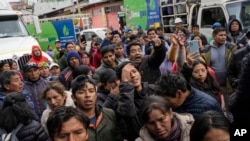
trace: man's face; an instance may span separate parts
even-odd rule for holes
[[[124,50],[123,46],[115,46],[114,50],[115,54],[116,57],[120,57],[124,55]]]
[[[75,67],[80,65],[80,62],[77,57],[71,57],[69,60],[69,64],[71,67]]]
[[[132,84],[133,84],[135,88],[138,88],[141,84],[141,76],[139,72],[133,65],[129,64],[128,64],[124,66],[123,70],[126,69],[128,73],[129,71],[130,73],[130,79],[129,79]]]
[[[41,56],[41,52],[40,49],[36,48],[32,50],[34,51],[33,52],[36,57],[40,57]]]
[[[95,107],[97,96],[96,90],[94,85],[88,82],[87,82],[85,86],[84,86],[78,90],[76,92],[74,95],[72,95],[73,100],[77,103],[78,108],[79,108],[84,111],[94,109],[92,108],[96,108]]]
[[[150,31],[148,34],[148,38],[151,39],[156,38],[156,34],[154,30]]]
[[[181,29],[182,27],[182,23],[176,23],[175,25],[176,29]]]
[[[25,76],[31,81],[35,81],[39,80],[40,76],[40,72],[38,68],[30,68],[26,73],[25,71]]]
[[[50,69],[50,73],[53,75],[51,76],[59,76],[60,74],[60,68],[56,66],[54,66]]]
[[[72,44],[68,44],[66,48],[66,52],[68,52],[74,50],[74,45]]]
[[[115,56],[112,52],[108,52],[104,54],[102,58],[103,62],[107,65],[110,66],[114,66],[115,64]]]
[[[112,42],[115,43],[121,42],[121,39],[119,35],[117,34],[115,34],[114,36],[113,34],[113,38]]]
[[[56,42],[55,45],[57,49],[60,49],[61,47],[61,43],[60,42]]]
[[[233,21],[230,27],[231,29],[231,31],[235,32],[239,31],[239,23],[237,21]]]
[[[172,106],[170,107],[176,108],[180,107],[184,102],[186,98],[182,95],[185,95],[180,91],[182,90],[177,90],[176,95],[176,97],[164,96],[162,97],[168,102],[170,102],[168,103]]]
[[[106,36],[107,39],[111,39],[112,35],[110,30],[108,30]]]
[[[41,67],[40,69],[39,67],[40,75],[41,77],[45,78],[49,77],[50,71],[49,73],[49,68],[47,67]]]
[[[53,141],[86,141],[88,139],[88,135],[87,131],[82,122],[81,122],[77,119],[74,117],[73,117],[68,120],[62,123],[62,127],[61,128],[60,133],[58,133],[53,137]]]
[[[7,91],[12,92],[22,92],[23,88],[23,82],[21,80],[20,76],[16,74],[17,75],[12,75],[10,78],[10,84],[5,84],[4,86],[6,90],[7,88]]]
[[[137,63],[141,63],[143,56],[142,51],[139,45],[133,45],[132,47],[131,45],[130,52],[130,53],[128,57],[130,61],[133,61]]]
[[[199,28],[197,27],[193,27],[192,30],[193,34],[195,35],[199,35]]]
[[[227,31],[221,31],[216,35],[214,35],[214,42],[219,45],[223,45],[224,44],[226,40],[226,35],[227,37],[226,32]]]

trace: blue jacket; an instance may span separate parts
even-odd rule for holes
[[[49,81],[45,79],[41,78],[39,80],[35,82],[25,81],[24,82],[24,89],[25,89],[30,93],[30,97],[34,104],[34,107],[35,111],[39,118],[40,119],[44,110],[46,109],[46,105],[44,100],[41,97],[42,92],[45,87],[48,83]]]
[[[191,86],[190,94],[186,99],[183,104],[179,107],[174,109],[175,112],[180,113],[191,113],[194,117],[195,119],[202,113],[209,110],[214,110],[220,112],[222,112],[222,110],[219,103],[212,97],[209,95],[192,87]]]

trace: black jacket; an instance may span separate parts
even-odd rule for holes
[[[234,52],[230,63],[229,64],[227,73],[229,81],[231,85],[234,89],[237,88],[238,84],[238,81],[241,70],[241,62],[245,55],[249,53],[250,51],[250,47],[248,44],[247,46],[238,50]]]
[[[138,136],[139,138],[139,132],[142,125],[140,117],[140,109],[142,104],[147,97],[154,94],[155,92],[155,85],[146,83],[147,82],[142,83],[143,87],[142,91],[138,93],[137,90],[136,92],[133,85],[128,83],[122,82],[120,85],[120,93],[116,109],[116,113],[118,117],[118,118],[123,119],[125,124],[126,124],[128,133],[129,136],[125,138],[128,139],[130,141],[134,141]]]
[[[19,140],[22,141],[47,141],[49,138],[47,134],[41,125],[41,124],[33,120],[30,123],[23,126],[16,135]]]
[[[159,68],[161,64],[165,58],[166,52],[167,50],[164,43],[163,44],[162,42],[161,47],[156,48],[155,46],[154,49],[154,53],[151,55],[146,55],[142,60],[141,65],[140,63],[137,67],[141,75],[142,81],[143,82],[147,82],[151,84],[154,84],[159,78],[161,74]]]
[[[99,88],[97,92],[97,102],[96,102],[97,104],[102,106],[103,107],[109,108],[115,111],[115,105],[118,99],[118,95],[116,95],[109,93],[110,92],[101,88]]]
[[[231,105],[231,111],[233,115],[234,119],[234,122],[241,127],[241,128],[246,127],[250,128],[250,106],[250,86],[249,88],[250,80],[250,54],[249,54],[245,57],[243,58],[242,63],[242,72],[240,76],[239,77],[238,85],[237,89],[235,93],[235,97],[232,102]]]

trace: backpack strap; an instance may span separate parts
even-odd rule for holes
[[[13,129],[11,133],[15,135],[16,135],[19,130],[23,127],[23,124],[21,123],[19,123],[17,127],[14,129]]]

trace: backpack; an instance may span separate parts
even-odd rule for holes
[[[19,141],[19,140],[16,136],[17,132],[23,127],[23,124],[21,123],[19,123],[19,125],[9,133],[7,133],[4,129],[0,128],[0,141]]]

